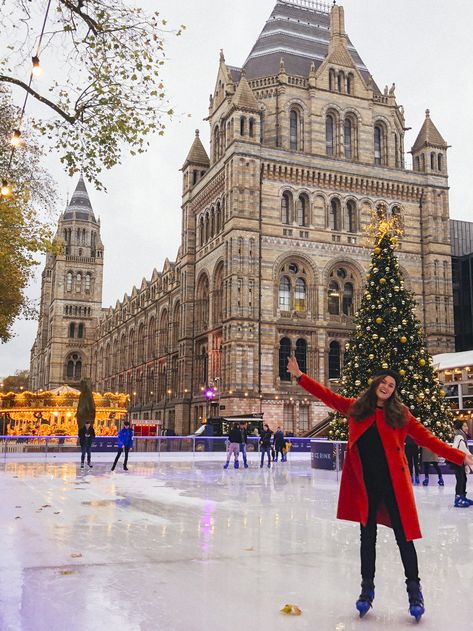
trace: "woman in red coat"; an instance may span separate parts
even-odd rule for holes
[[[396,392],[401,379],[397,372],[388,369],[377,372],[369,386],[358,399],[345,398],[331,391],[301,372],[295,358],[291,357],[288,362],[288,371],[295,376],[302,387],[333,409],[348,417],[349,435],[341,481],[337,514],[337,518],[359,522],[361,529],[360,541],[362,589],[356,606],[361,616],[365,615],[372,605],[374,597],[375,554],[377,523],[393,528],[403,563],[411,613],[418,621],[425,611],[418,573],[417,556],[413,541],[421,536],[410,476],[404,450],[404,441],[408,433],[418,445],[426,447],[456,464],[473,464],[473,456],[452,448],[436,437],[414,418]]]

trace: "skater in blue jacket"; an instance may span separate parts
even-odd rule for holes
[[[126,471],[128,471],[127,464],[129,451],[133,445],[133,431],[130,426],[130,423],[127,419],[124,423],[124,427],[120,431],[118,435],[118,451],[111,469],[113,472],[123,451],[125,451],[125,456],[123,468]]]

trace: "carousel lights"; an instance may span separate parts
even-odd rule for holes
[[[40,60],[38,56],[36,55],[32,57],[32,74],[37,77],[41,75],[42,73],[42,68],[40,64]]]
[[[11,187],[8,182],[7,180],[2,180],[2,185],[0,189],[0,193],[3,197],[7,197],[11,195],[12,191]]]
[[[14,147],[16,147],[20,145],[22,141],[20,129],[15,129],[10,140],[10,144]]]

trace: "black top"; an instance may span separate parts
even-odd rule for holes
[[[390,481],[390,475],[383,445],[375,421],[360,437],[357,442],[358,449],[360,456],[365,484],[368,489],[384,488]]]
[[[242,435],[239,427],[235,427],[231,429],[230,429],[228,437],[230,442],[233,443],[241,443],[242,441]]]
[[[264,448],[268,448],[271,446],[271,442],[272,432],[271,430],[265,431],[267,430],[263,430],[261,434],[261,438],[260,441],[262,447]]]

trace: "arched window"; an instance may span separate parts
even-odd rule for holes
[[[306,284],[304,278],[297,278],[295,286],[294,302],[295,310],[299,312],[306,311]]]
[[[339,315],[340,311],[340,289],[338,283],[333,280],[329,282],[328,295],[328,310],[329,314],[334,315]]]
[[[419,156],[416,156],[414,162],[414,167],[416,171],[420,171],[420,161]]]
[[[305,339],[301,338],[296,341],[296,346],[295,355],[300,369],[303,373],[307,373],[307,343]]]
[[[82,275],[79,271],[76,275],[76,293],[80,293],[82,288]]]
[[[294,109],[290,111],[290,150],[295,151],[299,149],[299,117],[297,111]]]
[[[74,338],[75,336],[75,324],[76,323],[72,322],[69,325],[69,330],[68,334],[69,338]]]
[[[353,305],[353,297],[354,293],[353,284],[349,282],[345,282],[343,289],[343,312],[345,315],[352,316],[354,312]]]
[[[197,331],[203,331],[207,330],[209,323],[209,279],[204,273],[199,279],[197,287],[196,298],[196,312],[194,315],[196,322]]]
[[[346,159],[352,159],[353,155],[353,128],[352,121],[348,116],[344,121],[344,150]]]
[[[337,89],[339,93],[341,93],[343,89],[343,82],[344,76],[342,72],[339,72],[337,75]]]
[[[442,171],[443,169],[443,158],[442,154],[439,153],[438,156],[438,171]]]
[[[78,338],[84,338],[85,328],[83,323],[79,323],[78,326]]]
[[[69,380],[80,381],[82,374],[82,361],[80,355],[77,353],[73,353],[69,355],[66,361],[66,378]]]
[[[152,359],[155,358],[156,340],[156,319],[153,317],[150,318],[149,326],[148,349],[148,358]]]
[[[354,75],[350,74],[348,76],[347,74],[346,85],[346,92],[349,96],[350,95],[353,93],[353,76]]]
[[[246,119],[243,115],[241,118],[240,116],[240,136],[244,136],[245,135]]]
[[[205,236],[204,221],[204,217],[202,216],[200,217],[199,226],[199,232],[200,244],[201,246],[204,245],[205,241]]]
[[[329,362],[328,360],[329,368],[329,379],[336,379],[340,378],[341,373],[341,369],[340,344],[335,341],[331,341],[329,348]]]
[[[219,156],[219,128],[217,125],[214,130],[213,141],[213,145],[214,161],[218,160]]]
[[[249,135],[250,137],[254,137],[254,133],[255,121],[253,118],[250,118],[249,121]]]
[[[289,278],[286,276],[282,276],[280,280],[279,287],[279,298],[278,302],[280,310],[285,311],[289,311],[291,307],[291,286]]]
[[[71,292],[72,291],[73,281],[73,274],[70,270],[68,273],[67,271],[66,284],[66,290],[67,292]]]
[[[281,381],[291,381],[291,376],[287,369],[287,363],[289,358],[291,354],[291,342],[289,338],[284,337],[280,340],[279,353],[279,377]]]
[[[341,207],[340,200],[337,198],[332,198],[330,203],[329,222],[329,228],[334,231],[340,231]]]
[[[284,224],[291,224],[291,197],[288,192],[284,192],[281,199],[281,222]]]
[[[215,210],[212,206],[210,214],[210,236],[212,239],[215,235]]]
[[[88,272],[85,276],[85,290],[88,294],[90,292],[91,288],[91,274],[89,273]]]
[[[223,262],[221,262],[216,269],[213,281],[213,292],[212,296],[213,302],[213,324],[218,325],[222,323],[223,317],[223,308],[224,266]]]
[[[210,218],[209,213],[208,211],[205,215],[205,241],[206,243],[209,241],[210,237]]]
[[[329,74],[329,89],[330,91],[334,91],[335,89],[335,71],[332,69],[330,69]]]
[[[352,233],[356,232],[356,203],[352,200],[348,200],[345,207],[345,228],[348,232]]]
[[[216,216],[216,230],[217,234],[221,232],[222,226],[222,215],[221,206],[220,202],[217,203]]]
[[[330,114],[326,116],[326,153],[328,156],[332,156],[335,154],[334,139],[334,131],[335,125],[333,116]]]
[[[430,157],[430,162],[431,170],[434,171],[436,166],[436,157],[434,152],[431,152]]]
[[[380,165],[384,163],[385,159],[383,132],[381,125],[377,124],[374,128],[374,161],[376,165]]]
[[[421,154],[421,168],[422,172],[425,172],[425,154]]]
[[[297,200],[296,204],[297,222],[298,226],[308,226],[308,204],[309,206],[308,198],[304,195],[300,195]]]

